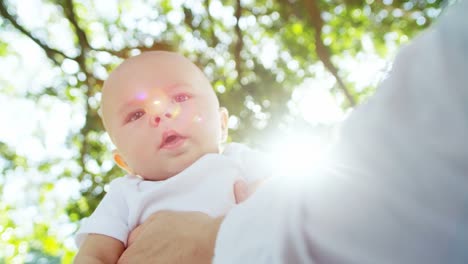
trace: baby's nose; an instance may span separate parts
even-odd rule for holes
[[[150,123],[153,125],[151,126],[158,127],[161,121],[161,118],[157,115],[152,118],[151,119]]]
[[[162,121],[161,116],[163,116],[167,119],[169,119],[173,118],[173,114],[169,112],[167,112],[161,115],[157,114],[152,118],[152,122],[157,128],[161,122]]]

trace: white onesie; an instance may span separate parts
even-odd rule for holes
[[[91,233],[109,236],[122,241],[126,246],[129,233],[136,227],[142,223],[152,214],[160,210],[197,211],[203,212],[214,217],[224,214],[235,205],[233,189],[234,182],[240,178],[250,182],[270,176],[271,170],[265,155],[257,151],[252,150],[242,144],[230,143],[221,154],[206,154],[182,172],[164,181],[147,181],[135,176],[127,175],[111,181],[109,190],[91,216],[82,220],[80,228],[76,234],[75,241],[79,247],[87,234]]]

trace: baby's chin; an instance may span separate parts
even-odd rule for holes
[[[189,155],[185,155],[183,159],[177,159],[177,161],[171,162],[167,162],[162,170],[160,167],[152,169],[148,167],[148,172],[139,175],[144,179],[150,181],[161,181],[166,180],[177,175],[192,165],[206,153],[200,152],[194,152]]]
[[[138,176],[148,181],[163,181],[178,175],[181,172],[189,166],[178,166],[177,168],[173,168],[164,172],[159,171],[144,173],[146,174],[139,174]]]
[[[179,173],[178,172],[176,173],[167,174],[163,175],[161,174],[148,176],[146,175],[137,175],[140,177],[144,179],[144,180],[151,181],[163,181],[175,176]]]

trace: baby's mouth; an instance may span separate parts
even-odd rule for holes
[[[181,145],[185,139],[186,138],[182,136],[176,132],[172,130],[170,131],[168,131],[164,132],[161,143],[160,148],[171,149],[171,148],[175,148]]]

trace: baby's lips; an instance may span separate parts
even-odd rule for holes
[[[161,148],[166,144],[175,139],[180,138],[185,139],[185,137],[184,137],[178,133],[174,130],[168,130],[163,133],[161,142],[160,147]]]

